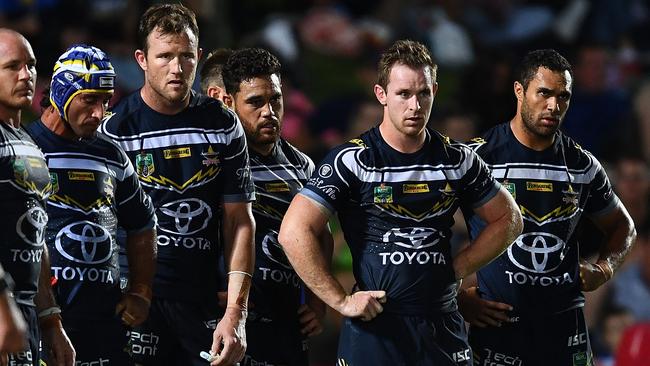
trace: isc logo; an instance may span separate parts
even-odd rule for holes
[[[584,344],[588,343],[587,342],[587,337],[585,332],[572,336],[569,337],[567,346],[571,347],[572,346],[576,346]]]

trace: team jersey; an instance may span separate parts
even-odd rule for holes
[[[189,300],[200,300],[214,295],[217,290],[217,259],[221,250],[219,236],[221,218],[219,214],[222,202],[246,202],[254,200],[254,188],[251,182],[247,148],[243,127],[235,115],[219,101],[191,92],[189,106],[176,115],[164,115],[153,110],[143,101],[139,91],[123,99],[112,111],[102,125],[101,132],[105,133],[123,148],[134,165],[142,187],[151,196],[157,215],[158,254],[157,269],[154,281],[154,295],[170,299]]]
[[[47,202],[48,222],[45,239],[49,251],[52,274],[56,281],[53,287],[56,298],[66,317],[102,319],[113,319],[116,304],[120,300],[118,254],[119,250],[116,235],[118,224],[128,232],[153,228],[155,224],[154,210],[149,198],[141,188],[133,167],[127,156],[116,144],[99,132],[95,138],[76,141],[66,139],[54,133],[39,120],[30,124],[27,130],[43,152],[49,168],[52,187],[52,193]]]
[[[604,170],[596,158],[559,131],[552,146],[542,151],[535,151],[525,146],[518,141],[511,130],[509,122],[492,128],[482,138],[474,139],[471,145],[491,169],[494,176],[514,197],[521,211],[524,223],[523,232],[508,248],[503,254],[478,272],[479,288],[485,298],[507,303],[513,306],[516,313],[556,313],[584,305],[584,298],[580,290],[579,265],[579,252],[576,229],[582,214],[601,215],[614,208],[618,201]],[[471,237],[475,238],[483,227],[483,222],[470,212],[465,212]]]
[[[34,306],[33,299],[37,291],[43,251],[45,228],[48,220],[45,208],[45,200],[49,194],[51,186],[47,166],[42,153],[24,129],[13,127],[0,120],[0,208],[0,261],[5,270],[11,275],[15,283],[13,292],[16,301],[24,305]]]
[[[282,220],[292,199],[303,187],[314,170],[314,165],[311,159],[281,138],[276,144],[270,156],[263,156],[249,149],[252,180],[255,184],[256,198],[252,208],[256,224],[255,242],[256,246],[256,262],[250,299],[254,305],[248,317],[262,317],[266,321],[277,319],[296,318],[301,296],[301,281],[289,263],[278,241],[278,234]]]
[[[388,296],[385,311],[403,314],[424,315],[454,311],[456,307],[455,297],[456,289],[450,246],[451,231],[454,213],[461,203],[478,208],[498,193],[499,187],[480,158],[468,147],[427,129],[425,144],[418,152],[407,154],[396,151],[383,140],[377,126],[359,137],[331,151],[321,163],[301,193],[317,201],[339,216],[344,234],[352,254],[354,274],[359,290],[385,290]]]

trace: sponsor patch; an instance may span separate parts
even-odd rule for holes
[[[539,182],[526,182],[526,190],[530,191],[543,192],[553,192],[553,184],[551,183]]]
[[[383,182],[380,186],[374,187],[374,203],[393,203],[392,187],[390,186],[386,186]]]
[[[270,193],[273,192],[289,192],[290,190],[289,185],[285,182],[281,182],[277,183],[269,183],[265,184],[265,190]]]
[[[152,174],[155,170],[153,159],[153,155],[150,153],[141,153],[136,156],[136,171],[139,176],[147,177]]]
[[[327,164],[323,164],[319,169],[319,175],[324,178],[329,178],[332,174],[333,170],[331,165]]]
[[[189,147],[181,147],[183,148],[170,149],[166,149],[163,151],[165,160],[166,159],[173,159],[189,157],[191,156],[191,151]]]
[[[578,352],[573,354],[573,366],[591,366],[590,358],[587,354],[586,352]]]
[[[114,88],[114,77],[102,76],[99,78],[99,86],[102,88]]]
[[[94,181],[95,179],[94,174],[95,173],[91,172],[90,172],[68,171],[68,179],[72,181]]]
[[[511,195],[512,197],[516,199],[516,191],[515,184],[513,183],[507,182],[503,182],[502,185]]]
[[[404,184],[403,187],[403,193],[426,193],[430,191],[428,185],[429,184],[424,183],[422,184]]]
[[[50,173],[50,180],[52,188],[51,193],[54,194],[58,192],[59,190],[59,184],[58,175],[55,173]]]
[[[215,152],[212,148],[212,146],[209,146],[207,151],[205,152],[201,152],[201,155],[205,158],[202,162],[203,165],[208,166],[212,165],[216,165],[220,162],[218,156],[218,152]]]

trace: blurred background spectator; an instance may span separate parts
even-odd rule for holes
[[[428,45],[440,66],[438,76],[439,85],[430,125],[461,142],[511,118],[516,105],[513,93],[513,63],[533,48],[554,48],[568,57],[575,70],[573,97],[563,128],[610,169],[618,195],[631,213],[639,233],[637,247],[610,285],[589,297],[586,313],[593,336],[602,346],[601,361],[612,363],[618,336],[632,321],[650,320],[650,216],[648,212],[650,144],[650,37],[650,0],[309,0],[303,1],[279,0],[182,0],[199,15],[201,48],[262,46],[279,55],[284,67],[285,119],[284,136],[318,162],[326,150],[353,137],[380,121],[381,109],[372,92],[378,53],[395,39],[412,38]],[[31,41],[38,59],[38,90],[43,90],[56,57],[71,43],[88,42],[109,52],[118,75],[118,88],[113,102],[142,85],[142,73],[133,58],[137,20],[145,9],[157,0],[0,0],[0,26],[18,30]],[[333,365],[339,317],[332,315],[326,332],[313,343],[313,365]],[[349,251],[334,222],[336,242],[335,266],[344,282],[351,286]],[[629,342],[621,341],[618,354],[631,354],[621,348],[633,346],[641,333],[648,340],[647,326],[630,331]],[[468,244],[464,225],[456,225],[454,245],[458,247]],[[41,114],[36,97],[33,115]]]

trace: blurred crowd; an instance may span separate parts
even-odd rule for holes
[[[611,282],[596,292],[588,294],[586,313],[599,365],[624,365],[641,333],[650,342],[650,304],[650,177],[647,165],[650,158],[650,37],[650,0],[642,0],[328,0],[188,0],[183,2],[199,16],[200,38],[204,54],[215,48],[259,46],[269,49],[282,60],[285,103],[283,136],[318,162],[324,152],[380,122],[382,110],[372,94],[378,54],[395,39],[408,38],[428,44],[439,66],[439,88],[429,125],[462,142],[493,126],[511,119],[516,103],[513,93],[513,66],[524,53],[535,48],[555,48],[573,64],[575,80],[571,104],[562,128],[605,164],[618,194],[634,220],[639,235],[634,250]],[[34,46],[39,74],[37,92],[45,88],[57,56],[72,43],[87,43],[100,47],[109,54],[117,73],[117,88],[113,103],[142,85],[143,75],[133,57],[137,21],[146,8],[157,1],[138,0],[1,0],[0,5],[0,27],[10,27],[24,34]],[[314,365],[334,364],[338,320],[331,316],[330,329],[316,339],[313,349]],[[337,251],[334,266],[351,287],[350,260],[344,240],[334,224]],[[459,247],[466,240],[465,225],[458,225],[456,236]],[[35,98],[33,116],[40,115],[39,98]]]

